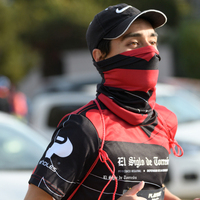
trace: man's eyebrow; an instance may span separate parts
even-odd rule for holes
[[[140,33],[129,33],[127,34],[122,37],[122,41],[127,38],[132,37],[140,37],[143,35]],[[156,32],[152,32],[150,35],[150,37],[158,37],[158,34]]]

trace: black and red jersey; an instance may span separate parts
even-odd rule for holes
[[[164,190],[162,186],[168,169],[170,148],[172,148],[175,154],[175,144],[179,147],[174,138],[177,127],[177,119],[174,113],[173,113],[166,108],[155,103],[156,95],[156,87],[158,72],[157,61],[160,60],[159,52],[153,46],[148,46],[122,53],[94,64],[102,77],[102,82],[97,91],[97,98],[81,108],[67,115],[62,119],[57,128],[47,149],[42,157],[33,173],[29,182],[39,187],[44,190],[57,200],[65,199],[82,200],[93,200],[99,199],[106,200],[117,199],[132,187],[141,181],[145,182],[145,188],[136,195],[150,199],[162,200],[164,197]]]
[[[133,125],[126,120],[125,110],[120,110],[125,117],[121,118],[113,112],[98,99],[103,117],[103,122],[99,109],[94,101],[92,101],[78,110],[64,117],[61,121],[53,136],[51,141],[33,173],[29,182],[39,187],[44,190],[57,200],[63,199],[67,199],[83,178],[97,157],[100,146],[104,140],[103,149],[108,155],[115,167],[115,174],[118,184],[115,199],[119,198],[124,193],[133,186],[141,181],[145,181],[145,187],[143,191],[148,196],[153,197],[156,193],[162,200],[162,185],[168,170],[170,146],[177,128],[177,120],[175,115],[163,106],[155,105],[154,114],[156,116],[153,121],[139,125]],[[81,199],[93,200],[98,198],[102,190],[111,178],[111,173],[106,165],[99,160],[92,171],[74,195],[72,199],[82,200]],[[114,178],[103,193],[101,199],[112,199],[115,186]],[[103,139],[103,132],[105,132],[105,138]],[[129,119],[130,112],[126,115]]]

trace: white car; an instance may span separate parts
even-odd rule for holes
[[[166,179],[166,186],[175,194],[182,198],[191,198],[200,196],[200,100],[196,98],[193,94],[181,88],[159,83],[157,86],[157,102],[162,105],[173,111],[177,116],[179,124],[176,139],[182,146],[185,153],[181,158],[176,158],[171,152],[170,157],[169,173]],[[80,107],[95,98],[96,84],[91,82],[89,83],[86,82],[82,84],[80,82],[70,89],[64,92],[49,92],[36,96],[32,103],[32,109],[31,122],[33,126],[46,133],[50,138],[56,126],[61,118],[66,114]]]
[[[59,92],[48,92],[38,95],[34,98],[32,100],[31,107],[30,120],[31,126],[41,131],[47,135],[50,139],[52,135],[55,130],[55,128],[64,115],[73,111],[79,108],[95,98],[96,92],[96,85],[92,84],[78,85],[80,84],[76,85],[75,85],[70,89],[66,92],[63,91]]]
[[[20,200],[24,199],[26,193],[28,188],[28,181],[30,177],[32,172],[40,158],[44,152],[48,143],[48,140],[40,134],[33,130],[29,126],[13,116],[0,111],[0,174],[0,199],[11,200]]]
[[[90,94],[69,92],[67,93],[60,92],[55,94],[49,93],[45,93],[47,94],[40,95],[33,101],[32,106],[32,110],[30,120],[31,126],[32,126],[37,129],[46,134],[49,139],[50,139],[56,127],[63,116],[81,107],[82,106],[95,98],[95,96]]]
[[[176,114],[178,119],[178,129],[175,137],[178,142],[182,147],[184,151],[184,155],[181,157],[175,157],[171,152],[170,158],[169,171],[166,182],[166,185],[169,190],[181,198],[192,198],[200,196],[200,101],[198,97],[192,93],[182,88],[164,84],[158,84],[157,89],[157,102],[160,104],[165,106]]]

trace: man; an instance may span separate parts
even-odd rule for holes
[[[33,173],[29,182],[30,184],[25,200],[79,199],[89,200],[100,199],[155,199],[178,200],[179,198],[170,193],[163,185],[164,180],[168,169],[170,148],[178,157],[183,154],[181,148],[174,139],[177,127],[176,115],[166,108],[155,103],[155,94],[158,75],[158,68],[157,64],[160,58],[157,48],[157,35],[155,29],[164,25],[167,21],[166,17],[162,12],[155,10],[149,10],[141,12],[137,9],[127,4],[119,4],[108,8],[96,15],[88,28],[86,36],[88,46],[92,56],[94,64],[102,77],[102,81],[97,90],[97,98],[81,108],[65,116],[60,122],[53,136],[52,140]],[[178,156],[175,150],[175,145],[180,151]]]

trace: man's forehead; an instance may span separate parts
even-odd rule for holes
[[[128,29],[122,36],[123,37],[129,37],[133,36],[131,37],[141,36],[145,34],[149,35],[147,36],[152,36],[157,37],[158,35],[153,28],[151,24],[151,23],[144,19],[140,18],[139,18],[133,22]]]
[[[146,32],[146,34],[143,34],[145,33],[141,31],[131,32],[126,33],[122,36],[122,40],[127,39],[125,38],[136,37],[141,37],[145,35],[149,37],[158,37],[158,34],[153,30]]]

